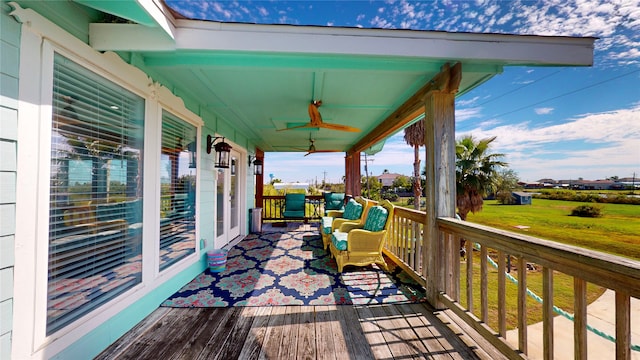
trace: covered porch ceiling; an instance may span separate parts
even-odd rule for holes
[[[195,100],[198,108],[190,108],[197,113],[211,112],[230,126],[237,135],[266,152],[307,151],[311,136],[317,150],[361,151],[379,141],[380,137],[370,139],[369,134],[382,127],[398,130],[416,118],[415,105],[412,111],[405,111],[407,100],[420,101],[414,95],[434,78],[445,64],[461,63],[462,75],[458,94],[463,94],[500,73],[504,66],[587,66],[592,64],[594,38],[543,37],[494,34],[452,33],[424,31],[227,23],[182,19],[176,19],[163,3],[154,2],[150,9],[142,2],[133,7],[105,8],[103,2],[83,0],[82,4],[135,21],[141,17],[138,24],[95,23],[90,26],[90,45],[99,51],[115,51],[128,55],[131,63],[142,67],[176,94]],[[308,106],[313,99],[323,101],[319,111],[324,122],[360,128],[359,133],[320,128],[286,129],[310,122]],[[158,20],[159,8],[165,20]],[[140,16],[140,9],[150,15]]]

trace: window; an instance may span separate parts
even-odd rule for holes
[[[161,191],[160,230],[160,271],[191,254],[195,253],[196,239],[195,227],[196,157],[197,131],[196,127],[184,121],[167,111],[163,111],[162,120],[162,146],[160,175]]]
[[[144,115],[144,99],[60,55],[55,53],[54,62],[52,137],[50,185],[49,247],[47,314],[47,334],[51,334],[141,282],[142,206],[142,174]]]

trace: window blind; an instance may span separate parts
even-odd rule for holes
[[[195,220],[196,168],[197,128],[165,110],[162,116],[161,195],[160,228],[160,270],[165,269],[187,256],[195,252]]]
[[[47,334],[51,334],[112,299],[141,281],[143,128],[144,124],[144,99],[61,55],[55,54],[54,61],[52,137],[50,188],[49,244],[47,322]]]

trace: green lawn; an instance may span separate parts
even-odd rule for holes
[[[585,218],[569,216],[572,209],[585,203],[566,201],[538,199],[533,198],[532,205],[501,205],[494,201],[485,201],[483,210],[475,214],[470,213],[467,218],[468,221],[541,238],[578,246],[640,260],[640,206],[636,205],[610,204],[597,204],[603,207],[603,216],[599,218]],[[515,226],[529,226],[529,229],[519,229]]]
[[[573,277],[568,275],[556,272],[553,277],[554,296],[553,301],[554,305],[569,313],[574,313],[574,302]],[[498,326],[498,270],[489,264],[488,269],[488,325],[497,330]],[[508,329],[517,328],[517,309],[518,292],[517,285],[507,278],[506,283],[506,307],[507,311],[506,320]],[[481,309],[480,298],[480,265],[479,252],[474,258],[474,296],[474,312],[479,318]],[[527,324],[532,324],[542,321],[542,305],[531,297],[527,295]],[[527,271],[527,288],[542,298],[542,271]],[[605,289],[589,282],[587,288],[587,302],[591,303],[601,296]],[[467,302],[465,289],[466,277],[466,261],[461,266],[461,304],[466,307]],[[510,274],[517,279],[519,278],[517,271],[512,271]]]

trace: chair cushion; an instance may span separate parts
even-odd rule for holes
[[[325,234],[331,234],[332,225],[334,218],[332,217],[322,217],[321,223],[322,228],[322,232]]]
[[[325,211],[328,210],[343,210],[344,208],[344,202],[345,194],[343,193],[326,193],[324,194],[325,202]]]
[[[343,218],[350,220],[356,220],[360,218],[363,209],[362,204],[358,203],[355,199],[350,199],[346,206],[344,211]]]
[[[283,217],[303,218],[305,215],[305,194],[285,194],[285,210],[283,213]]]
[[[387,220],[388,212],[384,207],[380,206],[373,206],[369,211],[363,229],[370,231],[375,232],[383,230]]]
[[[332,234],[332,236],[331,240],[336,249],[340,250],[341,251],[347,250],[347,241],[348,233],[346,233],[337,231]]]

